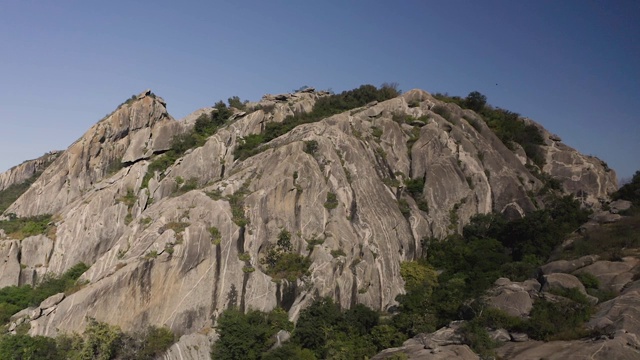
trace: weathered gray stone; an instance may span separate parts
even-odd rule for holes
[[[533,306],[533,300],[530,295],[537,293],[540,289],[540,285],[537,281],[532,279],[521,283],[513,282],[506,278],[500,278],[496,280],[493,288],[488,291],[485,300],[488,306],[504,311],[513,316],[524,317],[528,316]]]
[[[511,337],[508,331],[504,329],[498,329],[489,333],[492,340],[496,341],[497,342],[506,342],[511,341]]]
[[[40,307],[36,307],[30,314],[30,318],[31,320],[35,320],[39,318],[41,318],[40,317],[42,313],[42,309]]]
[[[512,341],[517,342],[525,342],[529,340],[529,338],[527,334],[525,333],[520,333],[514,332],[509,334]]]
[[[2,240],[0,243],[0,288],[10,286],[19,285],[19,279],[21,268],[18,259],[20,248],[20,242],[16,240]]]
[[[22,164],[13,167],[4,173],[0,173],[0,191],[1,191],[12,185],[24,183],[25,181],[30,179],[42,172],[59,156],[60,152],[58,151],[51,151],[36,159],[23,162]]]
[[[558,137],[552,134],[535,122],[527,120],[528,123],[537,126],[542,133],[546,145],[542,147],[545,154],[545,163],[543,171],[560,180],[565,191],[573,194],[586,205],[596,208],[600,208],[602,202],[608,200],[610,194],[618,189],[615,172],[608,167],[603,161],[593,156],[583,155],[572,148],[559,141]]]
[[[553,274],[543,275],[544,281],[542,285],[542,291],[562,290],[569,289],[578,289],[581,293],[586,294],[586,290],[583,284],[574,275],[561,273],[551,273]]]
[[[47,309],[56,305],[62,301],[65,297],[65,293],[59,293],[49,297],[43,301],[41,303],[39,307],[42,309]]]
[[[79,198],[96,183],[108,176],[118,165],[122,160],[137,132],[141,131],[145,133],[158,123],[167,122],[175,122],[168,114],[165,106],[159,99],[144,92],[136,100],[128,104],[124,104],[114,112],[93,126],[79,139],[66,150],[59,155],[46,169],[43,174],[7,211],[15,213],[19,216],[31,216],[43,214],[52,214],[59,211],[66,205]],[[165,149],[153,149],[155,143],[148,146],[153,150],[167,150]],[[140,144],[134,144],[135,148]]]
[[[640,260],[632,257],[626,257],[621,261],[614,262],[610,261],[598,261],[593,264],[582,268],[576,272],[577,274],[582,273],[588,273],[595,276],[599,281],[599,286],[601,289],[619,292],[628,284],[632,282],[636,273],[636,269],[640,264]]]
[[[622,217],[621,215],[602,211],[604,212],[599,212],[591,216],[591,220],[592,219],[598,223],[602,224],[613,223],[618,221],[623,218]]]
[[[617,212],[628,210],[632,205],[633,204],[629,201],[625,200],[615,200],[609,204],[610,210],[613,213],[619,213]]]
[[[217,338],[212,330],[209,334],[194,333],[181,336],[178,342],[171,346],[166,353],[157,358],[160,360],[211,360],[210,350],[211,346]]]
[[[542,274],[563,273],[571,273],[579,269],[592,264],[599,258],[597,255],[588,255],[577,259],[571,260],[559,260],[548,263],[540,267]]]
[[[629,360],[638,359],[638,347],[640,343],[636,334],[623,334],[612,339],[563,341],[557,341],[543,342],[537,341],[515,342],[506,343],[496,350],[498,356],[502,359],[545,359],[554,360],[577,359],[609,360],[614,359]]]

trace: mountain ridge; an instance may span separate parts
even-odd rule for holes
[[[81,261],[91,267],[81,278],[89,283],[57,304],[54,312],[31,319],[30,334],[54,336],[59,332],[82,331],[87,316],[119,325],[126,331],[148,325],[166,325],[178,335],[210,333],[219,313],[230,306],[268,311],[277,306],[283,307],[294,321],[315,296],[330,296],[345,309],[359,303],[381,311],[394,306],[396,296],[405,292],[399,264],[422,256],[421,240],[460,232],[473,215],[499,211],[517,219],[543,205],[540,193],[549,182],[542,174],[552,174],[564,191],[578,196],[586,207],[600,208],[615,189],[615,173],[598,159],[581,155],[541,128],[546,165],[540,170],[520,147],[510,151],[476,112],[443,102],[419,89],[381,101],[369,101],[357,107],[299,125],[261,145],[247,158],[239,161],[234,152],[249,139],[314,111],[314,104],[333,95],[308,89],[291,94],[269,95],[244,109],[231,109],[232,115],[197,147],[185,150],[176,160],[159,171],[150,171],[151,164],[171,152],[172,138],[191,136],[198,123],[218,111],[213,106],[177,122],[168,114],[164,101],[147,90],[96,124],[51,163],[37,180],[3,213],[21,217],[54,214],[55,236],[40,235],[21,240],[4,239],[0,253],[9,260],[2,277],[8,285],[34,284],[47,273],[60,274]],[[292,273],[279,278],[267,261],[270,256],[309,259],[308,273]],[[43,261],[18,256],[21,245],[36,241],[51,251]],[[292,243],[284,248],[276,243],[286,230]],[[128,314],[115,310],[129,300]],[[372,90],[361,86],[362,93]]]

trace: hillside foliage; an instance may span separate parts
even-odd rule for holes
[[[175,341],[175,336],[168,328],[150,326],[140,332],[125,333],[120,328],[89,318],[87,326],[83,334],[63,334],[53,338],[41,336],[32,337],[24,334],[0,336],[0,359],[7,360],[75,360],[93,359],[100,360],[150,360],[155,359],[166,351]]]
[[[79,263],[68,270],[60,276],[47,275],[37,286],[33,287],[28,285],[18,286],[11,286],[0,289],[0,324],[7,323],[12,315],[21,310],[30,306],[38,306],[42,301],[51,296],[63,292],[69,294],[78,290],[81,285],[76,281],[88,268],[87,264]]]
[[[447,94],[435,93],[433,96],[437,99],[445,102],[454,103],[464,109],[470,109],[481,115],[485,122],[501,141],[511,150],[515,149],[514,144],[519,144],[524,150],[528,158],[541,168],[545,162],[540,146],[544,144],[544,140],[540,131],[535,125],[526,123],[518,113],[488,105],[486,97],[477,91],[473,91],[465,99],[458,96],[450,96]]]
[[[245,136],[242,141],[235,149],[234,156],[239,159],[245,159],[260,152],[260,146],[290,131],[297,126],[308,123],[316,122],[333,115],[352,109],[363,106],[373,101],[384,101],[395,97],[400,94],[395,86],[383,84],[379,89],[372,85],[363,85],[356,89],[345,91],[341,93],[319,98],[314,105],[311,112],[307,113],[302,113],[286,117],[281,123],[273,122],[267,123],[262,133]]]

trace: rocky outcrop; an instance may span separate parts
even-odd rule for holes
[[[38,176],[59,156],[60,152],[58,151],[51,151],[36,159],[23,162],[22,164],[13,167],[7,171],[0,174],[0,192],[12,185],[24,183],[26,181]]]
[[[506,278],[500,278],[494,283],[494,287],[488,292],[486,301],[491,307],[499,309],[512,316],[524,317],[528,316],[532,309],[534,300],[541,288],[540,282],[532,279],[521,283],[513,282]]]
[[[153,157],[169,149],[171,137],[190,128],[200,115],[214,109],[205,108],[176,123],[167,113],[164,102],[146,91],[98,123],[53,162],[40,177],[8,210],[21,216],[54,213],[55,238],[38,237],[0,242],[0,255],[5,258],[0,278],[5,284],[34,283],[47,272],[59,274],[81,261],[91,266],[82,278],[89,283],[53,306],[33,309],[30,334],[52,336],[60,332],[82,331],[88,317],[115,324],[127,331],[150,325],[166,325],[183,339],[169,351],[167,359],[198,358],[194,347],[208,348],[217,316],[229,306],[265,310],[283,306],[293,321],[316,296],[330,296],[345,309],[359,303],[382,311],[394,305],[396,296],[404,292],[399,263],[422,256],[421,241],[428,237],[442,237],[461,230],[474,214],[496,211],[520,218],[536,208],[529,195],[543,186],[511,150],[504,146],[477,114],[450,104],[443,104],[424,91],[414,89],[392,100],[377,102],[298,127],[264,145],[256,155],[239,161],[233,153],[246,136],[262,132],[268,123],[281,122],[288,116],[310,111],[316,100],[329,94],[308,89],[300,92],[264,97],[260,102],[247,104],[248,112],[239,111],[202,146],[188,151],[172,165],[143,182]],[[312,260],[308,275],[295,280],[274,280],[261,260],[283,230],[290,232],[293,251]],[[519,303],[513,314],[526,317],[540,284],[534,282],[504,283],[492,296],[495,304]],[[465,345],[451,343],[439,350],[423,348],[438,359],[454,356],[475,357]],[[410,179],[424,184],[421,192],[404,188]],[[610,175],[595,170],[597,181],[604,183]],[[433,112],[435,105],[446,107],[447,111]],[[184,191],[185,180],[193,186]]]
[[[467,360],[480,359],[468,346],[464,344],[464,340],[458,331],[461,322],[453,322],[449,326],[442,328],[431,334],[420,334],[415,337],[404,342],[402,347],[386,349],[372,358],[372,360],[379,359],[396,358],[403,355],[408,359],[429,359],[434,360],[457,359]]]
[[[79,198],[101,180],[107,177],[120,168],[122,163],[133,162],[146,158],[157,152],[169,149],[171,137],[179,131],[179,125],[167,113],[164,101],[154,95],[149,91],[145,91],[134,100],[129,101],[95,125],[65,151],[60,154],[37,181],[7,210],[20,216],[30,216],[56,213],[66,205]]]
[[[544,143],[543,150],[545,154],[545,164],[542,171],[561,181],[564,191],[573,194],[586,205],[597,208],[601,206],[618,187],[616,175],[614,171],[608,167],[606,163],[596,157],[582,154],[561,142],[558,136],[550,133],[540,125],[530,120],[526,120],[531,124],[535,124],[543,135]]]

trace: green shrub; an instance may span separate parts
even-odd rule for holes
[[[425,182],[424,178],[417,178],[415,179],[405,179],[405,182],[404,180],[406,190],[410,195],[412,197],[415,199],[419,199],[422,195],[424,187]]]
[[[261,145],[270,141],[290,131],[294,128],[302,124],[316,122],[332,115],[363,106],[372,101],[384,101],[395,97],[399,95],[399,91],[392,86],[383,86],[379,89],[371,85],[363,85],[358,88],[329,96],[319,98],[314,105],[311,113],[302,113],[287,117],[280,123],[273,122],[267,123],[264,131],[260,134],[250,135],[244,138],[234,151],[234,158],[242,160],[259,153]]]
[[[211,240],[214,245],[216,245],[220,244],[221,240],[221,235],[219,229],[216,227],[209,227],[208,230],[211,236]]]
[[[329,210],[335,209],[338,205],[339,204],[337,198],[336,194],[332,192],[328,192],[326,198],[326,200],[324,204],[324,207]]]
[[[408,217],[410,214],[411,209],[408,203],[405,199],[398,199],[398,205],[399,209],[403,216]]]
[[[620,199],[624,200],[631,201],[635,207],[640,207],[640,170],[635,172],[630,182],[626,184],[619,188],[616,192],[612,194],[612,199],[616,200]]]
[[[249,222],[249,220],[246,216],[244,210],[244,198],[247,196],[249,183],[247,180],[238,190],[231,195],[227,197],[227,199],[230,205],[232,213],[232,219],[237,226],[241,227],[245,227]]]
[[[86,264],[79,263],[68,270],[60,276],[46,275],[40,284],[33,288],[27,285],[19,286],[11,286],[0,289],[0,323],[6,323],[12,315],[26,307],[39,305],[44,300],[49,297],[58,293],[64,292],[68,295],[78,289],[77,279],[89,268]]]
[[[331,255],[335,258],[342,256],[346,256],[346,254],[343,249],[337,249],[335,250],[331,250]]]
[[[318,149],[318,144],[316,140],[312,140],[308,141],[305,141],[304,144],[304,152],[305,152],[309,154],[314,155]]]
[[[52,223],[52,216],[48,214],[34,216],[32,217],[19,218],[14,215],[9,214],[9,220],[4,220],[0,221],[0,229],[4,230],[9,237],[20,240],[32,236],[42,234],[46,234],[55,227]]]
[[[233,96],[228,99],[228,103],[230,107],[233,107],[239,110],[246,110],[246,102],[242,102],[238,96]]]
[[[261,355],[269,350],[275,343],[275,334],[280,330],[292,331],[294,325],[288,321],[287,313],[281,309],[275,309],[269,313],[265,313],[257,310],[250,310],[245,314],[241,311],[235,308],[229,308],[222,313],[219,318],[217,324],[218,339],[212,346],[211,353],[212,359],[222,360],[227,359],[232,360],[239,359],[256,360],[261,359]]]
[[[575,275],[585,287],[587,289],[598,289],[600,283],[598,279],[593,275],[585,272],[586,273],[580,273]]]

